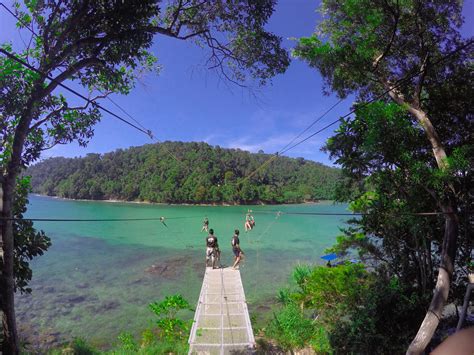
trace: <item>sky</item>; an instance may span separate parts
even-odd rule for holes
[[[338,97],[322,95],[323,82],[319,73],[300,60],[294,58],[285,74],[276,76],[270,85],[251,90],[221,81],[216,72],[206,69],[205,62],[210,52],[191,43],[157,35],[154,40],[152,51],[157,57],[162,69],[159,74],[147,74],[128,96],[111,96],[115,101],[143,126],[152,131],[159,141],[194,141],[255,152],[262,150],[266,153],[276,153],[323,113],[338,101]],[[70,157],[83,156],[89,153],[105,153],[116,149],[153,143],[146,135],[120,122],[105,112],[102,121],[96,125],[94,136],[86,148],[81,147],[76,144],[59,145],[44,153],[43,157],[62,156]],[[291,39],[311,35],[320,18],[316,10],[320,1],[308,0],[280,0],[266,28],[282,37],[285,48],[292,49],[297,42]],[[302,157],[329,165],[334,165],[327,154],[320,150],[327,138],[331,136],[337,124],[284,154],[291,157]],[[12,41],[15,48],[22,48],[30,34],[15,28],[15,20],[0,6],[0,42]],[[349,96],[306,134],[312,133],[350,111],[353,99]],[[474,0],[466,0],[463,11],[466,22],[462,29],[463,36],[473,36]],[[101,104],[121,116],[126,117],[121,111],[106,99]],[[5,0],[7,7],[13,2]],[[82,93],[87,94],[83,88]]]

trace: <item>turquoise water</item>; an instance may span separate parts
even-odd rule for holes
[[[127,331],[136,334],[151,324],[153,317],[146,305],[169,294],[182,293],[193,305],[197,301],[204,271],[205,232],[200,232],[203,218],[207,216],[218,238],[222,253],[222,264],[229,265],[233,260],[230,243],[234,228],[241,230],[241,246],[247,256],[240,269],[251,315],[257,321],[263,322],[279,289],[287,284],[292,268],[299,263],[322,263],[320,257],[326,248],[333,244],[340,228],[344,226],[347,216],[278,215],[264,211],[303,212],[346,212],[346,205],[328,203],[297,205],[263,206],[177,206],[59,200],[47,197],[31,196],[28,217],[35,218],[105,219],[112,218],[156,218],[164,215],[167,227],[156,221],[98,222],[35,222],[36,228],[42,229],[51,237],[53,245],[45,255],[33,261],[33,294],[17,297],[17,315],[21,330],[41,343],[80,336],[98,345],[112,344],[120,332]],[[245,234],[243,225],[248,207],[254,211],[256,228]]]

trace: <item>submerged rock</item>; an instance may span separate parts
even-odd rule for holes
[[[80,296],[73,296],[68,298],[68,301],[71,303],[75,304],[84,302],[87,298],[87,297],[83,295],[78,295]]]
[[[189,262],[189,258],[186,256],[177,256],[179,257],[172,258],[152,264],[151,266],[146,268],[145,271],[146,273],[163,277],[168,278],[176,278],[182,275],[185,269],[184,266]]]

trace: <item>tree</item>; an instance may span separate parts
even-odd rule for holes
[[[175,0],[161,6],[157,1],[119,2],[106,0],[67,2],[50,0],[46,1],[25,1],[25,7],[15,3],[15,11],[20,20],[18,26],[30,29],[33,33],[29,46],[21,53],[14,53],[11,44],[1,45],[0,84],[1,91],[0,108],[1,122],[0,126],[1,142],[0,154],[1,184],[3,196],[1,236],[2,241],[0,303],[3,313],[4,353],[18,354],[18,345],[14,307],[14,253],[13,228],[11,222],[15,184],[21,169],[39,158],[42,151],[55,145],[75,141],[84,146],[93,134],[93,126],[101,117],[96,101],[112,92],[126,94],[131,90],[138,75],[145,70],[157,69],[155,58],[147,51],[156,33],[182,40],[192,39],[210,49],[209,67],[217,69],[228,80],[243,84],[250,78],[259,79],[262,84],[276,74],[284,72],[289,62],[287,52],[280,47],[281,39],[265,30],[264,26],[273,12],[274,2],[270,0],[256,2],[238,1],[233,2],[217,1]],[[69,78],[90,91],[90,95],[83,105],[73,106],[56,89]]]
[[[426,303],[429,299],[435,283],[435,265],[439,263],[439,255],[442,248],[443,232],[443,216],[420,216],[415,214],[421,211],[429,211],[433,208],[429,190],[436,191],[444,184],[444,177],[440,177],[422,129],[408,119],[406,110],[394,103],[375,102],[358,109],[354,118],[342,122],[336,134],[329,139],[326,148],[336,162],[342,166],[342,171],[350,183],[340,188],[352,190],[352,186],[362,182],[362,189],[353,193],[350,206],[353,212],[365,214],[352,220],[332,251],[338,254],[357,251],[361,259],[381,276],[387,275],[401,283],[407,298],[415,297],[418,301],[415,308],[410,304],[389,307],[385,312],[386,316],[395,319],[403,317],[399,312],[410,312],[413,316],[403,334],[415,334],[417,324],[422,321]],[[458,197],[458,209],[461,222],[455,266],[459,278],[455,282],[465,290],[465,282],[459,273],[469,257],[472,247],[468,232],[463,226],[468,220],[469,209],[464,202],[467,198],[461,193]],[[451,168],[462,173],[449,180],[461,192],[469,185],[469,162],[455,152],[450,162]],[[462,299],[462,293],[458,286],[450,291],[452,300]],[[406,336],[400,346],[409,346]],[[347,196],[348,192],[343,192],[341,196]]]
[[[464,100],[469,97],[463,93],[469,90],[468,60],[470,55],[469,46],[472,42],[461,38],[458,29],[462,22],[461,7],[457,1],[382,1],[376,0],[346,1],[324,0],[320,9],[325,17],[318,27],[318,34],[300,40],[295,54],[319,70],[325,79],[326,91],[335,91],[341,98],[356,92],[360,102],[367,101],[386,91],[393,102],[403,107],[408,114],[406,119],[413,120],[423,130],[430,145],[439,174],[446,177],[442,183],[442,187],[432,192],[432,206],[438,206],[444,214],[445,228],[441,251],[437,281],[430,307],[416,336],[407,353],[420,353],[427,345],[437,326],[447,299],[454,268],[459,225],[457,192],[450,181],[455,171],[451,169],[449,156],[453,153],[454,145],[466,137],[462,131],[456,133],[442,123],[445,119],[468,126],[467,116],[473,114],[457,107],[460,100],[454,99],[452,103],[439,96],[439,91],[443,91],[459,78],[458,74],[461,70],[468,75],[461,81],[462,87],[459,91]],[[453,108],[453,112],[447,112],[434,103],[434,97],[442,98],[443,106]],[[417,74],[416,79],[403,81],[403,85],[396,86],[400,81]],[[450,130],[455,141],[444,135]],[[470,97],[467,102],[472,102]]]

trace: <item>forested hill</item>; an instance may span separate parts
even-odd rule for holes
[[[46,195],[78,199],[109,199],[174,203],[292,203],[322,199],[333,199],[336,181],[340,178],[340,170],[300,158],[296,159],[279,157],[250,177],[245,178],[268,160],[271,155],[265,154],[254,154],[237,149],[225,149],[218,146],[213,147],[205,143],[164,142],[160,144],[146,145],[104,154],[90,154],[82,158],[51,158],[29,168],[26,173],[32,177],[33,192]]]

